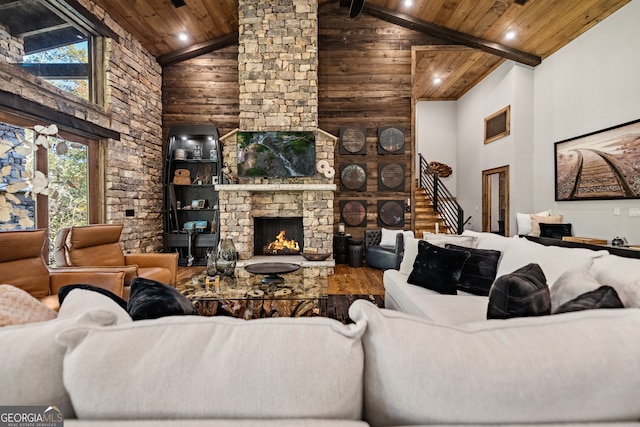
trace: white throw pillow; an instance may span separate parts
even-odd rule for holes
[[[476,249],[484,249],[497,250],[503,252],[508,244],[512,238],[503,236],[496,234],[488,232],[478,232],[470,230],[466,230],[461,234],[464,236],[472,236],[476,237]]]
[[[561,274],[559,278],[554,282],[549,283],[550,288],[551,308],[552,313],[561,305],[585,293],[598,289],[601,285],[589,271],[583,268],[568,270]]]
[[[548,316],[484,321],[457,326],[440,324],[391,310],[378,309],[369,302],[357,300],[349,308],[349,317],[368,326],[362,339],[367,358],[364,375],[364,392],[366,420],[373,426],[444,425],[526,425],[601,422],[609,420],[636,421],[640,418],[638,395],[640,388],[640,340],[636,339],[640,326],[640,309],[592,310]]]
[[[608,285],[614,288],[618,293],[621,300],[626,307],[640,307],[640,259],[628,258],[608,254],[595,260],[591,269],[591,272],[602,285]]]
[[[540,216],[533,214],[535,215],[531,215],[531,231],[528,235],[538,237],[540,236],[540,228],[539,223],[552,224],[559,224],[563,222],[563,215],[558,215]]]
[[[402,230],[393,230],[382,228],[381,231],[381,237],[380,246],[395,247],[396,240],[396,236],[398,233],[402,233]]]
[[[403,274],[409,275],[412,271],[415,260],[418,254],[418,244],[420,239],[413,238],[409,238],[404,241],[404,254],[399,269],[399,271]]]
[[[436,246],[443,247],[443,248],[448,244],[453,244],[459,246],[471,248],[476,248],[477,237],[468,235],[461,235],[451,234],[423,232],[423,240],[424,240]]]
[[[553,284],[565,271],[575,269],[589,269],[593,263],[594,259],[608,254],[606,250],[598,251],[593,251],[588,249],[576,248],[568,248],[553,246],[546,246],[530,241],[525,238],[511,238],[504,251],[498,267],[497,277],[510,273],[530,263],[535,263],[539,264],[543,271],[548,284]],[[605,284],[601,280],[597,280],[601,283]]]
[[[531,214],[519,213],[516,214],[517,224],[518,235],[528,235],[532,232],[531,225]],[[551,211],[542,211],[533,215],[542,216],[549,216]]]
[[[171,316],[158,319],[141,321],[105,328],[81,328],[61,334],[59,340],[68,346],[64,362],[64,384],[70,395],[78,418],[107,419],[227,419],[243,418],[266,419],[331,419],[360,420],[362,411],[364,355],[361,340],[366,325],[345,325],[329,318],[274,318],[249,321],[225,317]]]

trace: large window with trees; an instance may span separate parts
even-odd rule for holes
[[[60,228],[72,225],[84,225],[101,221],[101,206],[98,197],[101,191],[99,152],[99,141],[63,132],[57,129],[56,125],[40,126],[28,120],[0,113],[0,230],[14,230],[48,228],[51,243]]]
[[[104,51],[103,46],[105,36],[117,41],[119,37],[75,0],[13,0],[7,2],[0,1],[0,38],[9,48],[1,52],[8,62],[13,63],[28,72],[66,91],[97,104],[103,104],[102,76]]]

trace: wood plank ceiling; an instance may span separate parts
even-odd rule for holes
[[[501,0],[413,0],[412,5],[406,5],[404,0],[366,0],[362,13],[372,15],[438,37],[438,29],[453,32],[454,39],[443,38],[443,45],[422,47],[415,45],[413,53],[413,85],[415,99],[456,100],[505,60],[503,54],[487,51],[486,46],[496,46],[503,51],[514,50],[544,59],[629,2],[631,0],[531,0],[527,1]],[[237,0],[183,0],[187,5],[176,8],[170,0],[93,0],[137,39],[155,56],[168,58],[177,53],[216,46],[216,40],[228,41],[238,30]],[[318,0],[321,7],[339,0]],[[181,41],[178,36],[182,33],[187,35],[188,41]],[[515,37],[508,41],[506,37],[509,32],[515,32]],[[457,35],[466,38],[467,42],[459,42]],[[436,77],[441,79],[440,83],[433,82]],[[348,16],[348,7],[343,12]]]

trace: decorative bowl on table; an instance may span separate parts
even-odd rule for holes
[[[316,253],[318,254],[310,253],[304,253],[304,252],[300,254],[307,260],[310,261],[322,261],[328,258],[331,254],[332,253]]]

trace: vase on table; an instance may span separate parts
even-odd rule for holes
[[[213,248],[207,253],[206,275],[210,277],[215,277],[218,272],[216,266],[217,249]]]
[[[224,238],[219,242],[215,264],[217,272],[226,276],[233,277],[238,257],[238,254],[232,239],[228,238]]]

